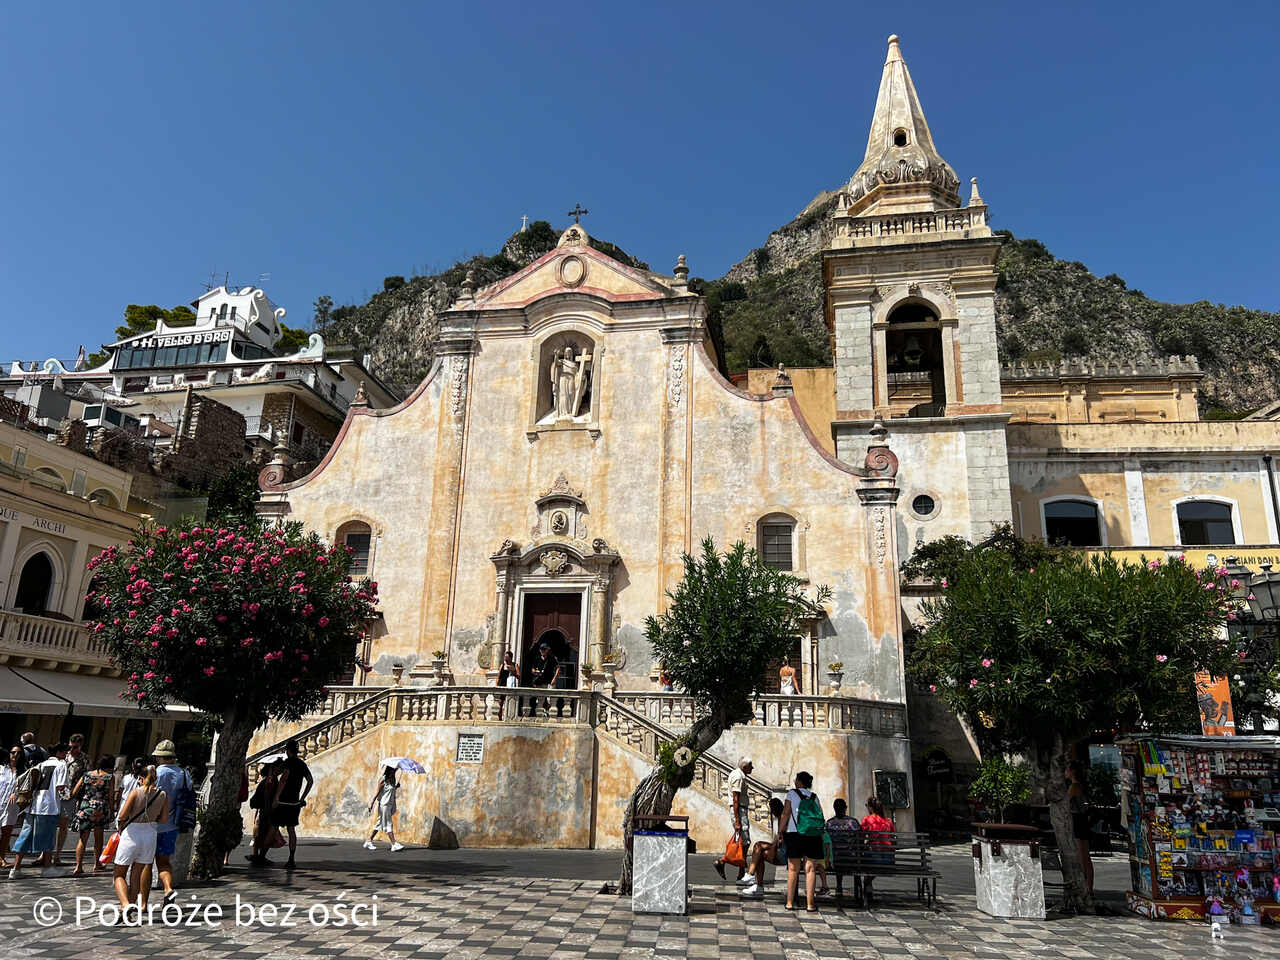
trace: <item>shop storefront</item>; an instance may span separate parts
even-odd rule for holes
[[[1276,871],[1276,834],[1280,827],[1280,738],[1269,736],[1228,737],[1174,736],[1157,739],[1131,740],[1122,742],[1122,812],[1129,839],[1131,888],[1126,897],[1131,910],[1154,919],[1203,919],[1209,916],[1244,924],[1258,924],[1262,917],[1280,918],[1280,876]]]

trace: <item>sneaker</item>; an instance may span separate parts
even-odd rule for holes
[[[715,870],[722,880],[727,880],[724,867],[724,863],[720,861],[717,861],[712,864]]]
[[[757,882],[753,875],[748,873],[735,882],[740,886],[750,886],[757,885]]]
[[[390,850],[392,852],[396,852],[404,848],[404,844],[399,842],[395,842],[391,845]]]
[[[371,840],[366,840],[363,845],[366,850],[374,851],[377,849]]]
[[[752,884],[743,888],[739,893],[740,897],[751,899],[763,899],[764,894],[758,885]]]
[[[7,876],[9,880],[15,880],[19,878],[18,869],[15,867],[10,869]]]
[[[176,890],[171,890],[163,896],[162,903],[164,905],[168,905],[177,901],[178,895],[178,891]]]

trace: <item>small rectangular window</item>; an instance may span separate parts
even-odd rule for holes
[[[345,536],[345,545],[351,550],[349,574],[353,577],[360,577],[368,575],[371,538],[371,533],[350,533]]]
[[[304,436],[305,428],[303,424],[295,421],[292,427],[291,436],[291,441],[296,444],[302,442]]]
[[[87,405],[84,410],[84,419],[87,421],[95,420],[99,418],[102,412],[102,405]]]
[[[793,570],[792,525],[785,523],[767,523],[762,525],[761,535],[762,551],[762,559],[766,565],[776,570],[789,571]]]
[[[104,412],[104,419],[109,423],[117,426],[121,424],[121,413],[115,409],[107,407]]]

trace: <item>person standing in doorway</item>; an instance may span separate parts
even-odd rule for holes
[[[533,677],[532,686],[539,688],[553,688],[558,684],[561,673],[561,665],[552,652],[550,644],[545,640],[539,644],[537,656],[531,668]],[[549,715],[550,699],[546,697],[535,697],[532,714],[540,710],[544,716]],[[562,701],[557,701],[557,711],[561,708]]]
[[[384,832],[391,842],[390,851],[395,852],[403,849],[403,844],[396,841],[394,834],[394,824],[397,806],[396,795],[400,786],[397,781],[395,767],[387,766],[384,770],[374,795],[370,801],[368,809],[371,813],[376,805],[378,809],[378,822],[363,846],[370,851],[377,850],[373,842],[378,832]]]
[[[172,859],[179,834],[179,823],[183,798],[194,799],[194,792],[189,774],[177,764],[175,746],[172,740],[165,739],[156,744],[153,754],[156,765],[156,784],[167,796],[168,816],[157,823],[156,834],[155,866],[164,888],[164,905],[176,901],[177,893],[173,886]]]
[[[728,787],[730,792],[732,821],[734,834],[738,836],[741,842],[741,848],[745,854],[751,850],[749,811],[749,802],[745,778],[753,772],[753,764],[749,758],[743,757],[728,778]],[[727,879],[725,872],[725,861],[723,857],[712,864],[722,879]],[[742,880],[746,870],[745,864],[738,867],[737,880]]]
[[[286,756],[282,764],[282,771],[272,811],[272,819],[276,826],[287,830],[289,853],[285,868],[292,869],[296,866],[297,827],[301,809],[314,784],[314,780],[308,766],[300,757],[297,742],[291,739],[285,745]]]
[[[60,799],[60,817],[57,843],[54,858],[54,866],[61,866],[63,849],[71,824],[77,814],[79,786],[88,769],[88,758],[84,751],[84,736],[77,732],[69,738],[67,755],[65,761],[67,768],[66,784]]]
[[[504,652],[502,665],[499,671],[498,682],[499,688],[514,688],[519,686],[520,680],[520,672],[519,667],[514,661],[512,651],[508,650]],[[505,695],[499,695],[499,716],[503,717],[508,699]]]
[[[24,858],[39,856],[41,866],[47,866],[56,842],[58,821],[61,813],[60,792],[65,786],[67,768],[65,762],[68,744],[60,743],[54,747],[54,754],[36,767],[32,777],[32,800],[26,812],[21,832],[14,846],[15,860],[8,879],[17,879]]]

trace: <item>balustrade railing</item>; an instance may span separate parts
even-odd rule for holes
[[[604,697],[596,707],[596,727],[607,736],[652,763],[657,763],[660,745],[676,741],[679,733],[663,726],[617,699]],[[726,808],[732,807],[728,783],[734,767],[727,761],[705,753],[695,760],[692,787]],[[756,777],[746,776],[744,782],[748,795],[749,819],[760,837],[771,836],[768,801],[777,791]]]
[[[22,658],[56,661],[70,661],[105,666],[111,663],[105,644],[98,640],[87,626],[78,622],[60,620],[10,611],[0,611],[0,663]]]
[[[544,688],[501,688],[489,686],[450,686],[425,688],[402,688],[394,691],[394,719],[407,721],[546,722],[570,724],[592,722],[591,708],[593,693],[588,690],[556,690],[551,694]]]
[[[852,698],[797,695],[760,695],[752,700],[753,718],[747,725],[783,728],[805,728],[839,730],[897,736],[906,734],[906,705]],[[652,721],[675,730],[687,730],[701,713],[691,696],[647,691],[619,692],[614,696],[617,701]]]
[[[921,235],[958,232],[987,226],[987,208],[983,206],[973,206],[952,210],[906,213],[864,217],[847,217],[837,222],[837,234],[857,240],[891,237],[909,237]]]
[[[313,717],[326,717],[343,711],[355,705],[380,694],[390,688],[374,685],[364,686],[331,686],[326,688],[325,698],[322,704],[307,715]]]

